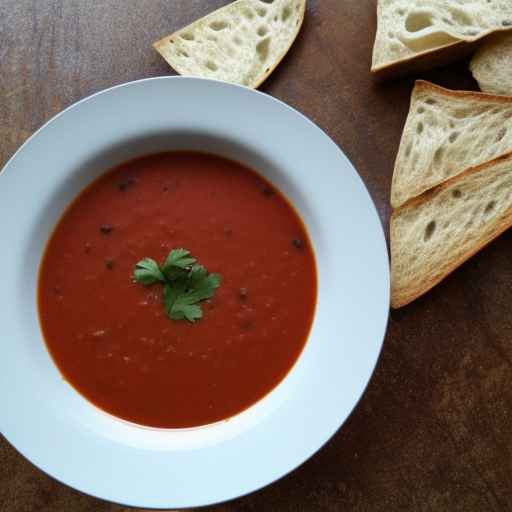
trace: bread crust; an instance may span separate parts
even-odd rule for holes
[[[430,69],[443,66],[455,61],[463,59],[473,54],[482,44],[482,40],[476,40],[471,42],[463,41],[459,41],[445,45],[435,49],[427,50],[411,56],[386,64],[382,64],[378,66],[372,66],[371,72],[378,81],[399,78],[411,74],[430,70]]]
[[[424,80],[416,80],[415,86],[421,90],[435,92],[439,94],[443,94],[448,97],[467,99],[469,98],[475,101],[491,101],[500,102],[504,104],[512,104],[512,96],[506,96],[477,91],[451,90]]]

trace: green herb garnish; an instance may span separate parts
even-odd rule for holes
[[[135,267],[133,276],[135,281],[146,286],[148,286],[160,281],[161,282],[165,283],[166,281],[165,277],[161,271],[158,264],[154,260],[150,258],[145,258],[137,263]]]
[[[159,282],[164,285],[163,296],[163,302],[167,315],[174,320],[181,320],[185,319],[192,323],[203,316],[202,309],[200,303],[214,296],[215,291],[220,285],[221,279],[218,274],[210,273],[191,256],[189,251],[182,249],[175,249],[170,252],[163,265],[159,265],[156,261],[150,258],[144,258],[135,265],[133,276],[134,281],[145,286],[149,286]]]

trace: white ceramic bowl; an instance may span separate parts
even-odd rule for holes
[[[223,501],[249,493],[278,479],[308,459],[339,429],[359,400],[373,372],[383,341],[389,308],[389,271],[386,245],[377,212],[359,176],[341,150],[321,130],[295,110],[264,94],[230,84],[193,78],[169,77],[138,81],[118,86],[84,99],[53,118],[21,147],[0,175],[0,225],[2,284],[0,291],[0,430],[10,443],[38,467],[59,480],[83,492],[115,502],[148,508],[191,507]],[[318,301],[314,323],[306,347],[292,371],[270,395],[248,410],[226,422],[202,428],[169,431],[137,427],[111,417],[92,406],[62,379],[49,355],[41,335],[36,306],[37,273],[45,242],[66,206],[89,182],[111,167],[134,156],[171,149],[201,149],[239,160],[264,175],[292,201],[304,220],[315,250],[319,282]]]

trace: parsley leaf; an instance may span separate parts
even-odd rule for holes
[[[195,301],[201,301],[212,297],[216,288],[220,287],[220,276],[217,274],[208,274],[205,268],[199,265],[191,269],[189,276],[190,288],[187,293]]]
[[[165,277],[161,271],[157,263],[153,259],[149,258],[145,258],[138,262],[135,266],[133,277],[135,281],[146,286],[148,286],[157,282],[165,282]]]
[[[190,252],[182,248],[171,250],[165,262],[162,267],[162,271],[169,280],[174,280],[183,277],[184,273],[191,268],[191,266],[195,264],[197,260],[190,256]]]
[[[178,282],[176,281],[171,284],[167,283],[164,287],[164,291],[163,296],[164,307],[168,316],[171,316],[172,309],[177,299],[186,292],[186,284],[184,281]]]
[[[163,295],[163,306],[170,319],[175,320],[181,320],[185,319],[193,323],[204,316],[200,304],[204,300],[211,298],[221,283],[220,275],[214,273],[210,274],[205,267],[197,263],[196,259],[191,256],[189,251],[182,249],[175,249],[170,252],[164,264],[160,266],[153,260],[149,258],[142,259],[135,267],[134,276],[135,281],[146,286],[160,281],[164,284]]]
[[[165,285],[164,292],[164,306],[169,317],[174,320],[186,319],[192,323],[196,320],[202,318],[202,310],[200,306],[196,304],[189,292],[185,291],[186,283],[182,282],[177,286]]]

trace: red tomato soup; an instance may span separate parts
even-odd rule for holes
[[[106,173],[81,193],[65,212],[50,239],[40,267],[38,294],[40,322],[49,352],[65,379],[88,400],[108,413],[138,424],[155,427],[178,428],[205,425],[234,416],[262,398],[284,378],[301,353],[309,333],[316,303],[317,283],[314,253],[302,222],[285,197],[253,171],[227,159],[195,152],[176,152],[153,155],[130,161]],[[208,271],[220,274],[223,281],[211,299],[202,303],[203,317],[195,322],[169,319],[163,306],[161,285],[143,286],[133,281],[134,264],[148,256],[161,263],[174,248],[186,248]]]

